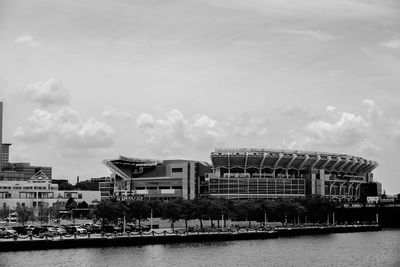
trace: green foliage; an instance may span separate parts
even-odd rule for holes
[[[31,220],[34,220],[34,209],[32,208],[28,208],[24,206],[20,206],[16,208],[17,215],[19,223],[21,223],[23,226],[27,221]]]
[[[0,219],[4,219],[5,218],[9,215],[10,211],[9,207],[7,206],[4,208],[0,209]]]
[[[42,222],[48,222],[48,218],[51,213],[51,209],[48,205],[48,203],[43,203],[37,207],[37,212],[39,221]]]
[[[170,201],[165,203],[162,206],[162,218],[167,219],[169,219],[171,222],[171,227],[174,231],[174,222],[175,222],[181,218],[181,212],[182,214],[181,205],[179,205],[183,202],[175,201]]]
[[[89,204],[88,206],[87,202],[84,201],[80,202],[78,205],[77,203],[77,208],[82,209],[88,209],[89,208]]]
[[[92,191],[99,190],[98,185],[97,187],[94,183],[93,185],[90,181],[81,181],[83,182],[79,182],[75,184],[75,189],[78,190],[88,190],[86,191],[90,190]]]
[[[71,210],[77,207],[77,204],[75,200],[71,197],[67,200],[66,207],[66,209],[70,211]]]
[[[264,220],[285,222],[285,220],[294,221],[301,217],[303,222],[307,215],[308,222],[325,222],[327,213],[333,211],[334,205],[328,198],[315,197],[307,199],[287,199],[285,198],[273,200],[258,199],[238,200],[203,198],[199,198],[191,200],[186,200],[178,199],[166,202],[162,202],[158,200],[130,200],[118,202],[103,202],[96,206],[94,213],[97,218],[103,218],[110,222],[116,222],[125,215],[128,222],[137,220],[139,223],[149,218],[152,211],[154,217],[160,217],[170,220],[173,228],[173,223],[180,219],[187,221],[191,219],[198,219],[202,228],[202,220],[218,220],[218,226],[221,219],[243,220],[263,222]]]
[[[65,191],[66,190],[74,190],[74,186],[67,182],[62,183],[60,184],[58,189],[61,190]]]
[[[118,221],[118,218],[122,218],[123,216],[123,211],[122,206],[120,203],[108,202],[101,202],[101,203],[97,205],[94,213],[98,219],[102,219],[102,222],[114,222],[114,223]]]
[[[136,200],[130,200],[126,202],[121,202],[126,204],[126,206],[124,210],[128,216],[128,220],[131,219],[138,220],[140,226],[141,222],[141,221],[146,220],[150,217],[151,209],[151,208],[146,201]]]

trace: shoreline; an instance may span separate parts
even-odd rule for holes
[[[368,232],[371,231],[381,231],[382,227],[378,225],[353,225],[351,226],[343,226],[305,227],[278,228],[273,231],[237,231],[211,232],[203,233],[199,232],[191,233],[170,233],[164,232],[158,233],[152,232],[126,236],[111,235],[99,236],[94,235],[82,237],[78,236],[70,238],[52,238],[31,240],[27,238],[18,240],[14,240],[0,241],[0,252],[58,249],[87,248],[112,247],[129,246],[136,246],[160,244],[185,243],[213,242],[224,241],[245,240],[268,239],[291,236],[312,235],[339,233]]]

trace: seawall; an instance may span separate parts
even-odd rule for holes
[[[274,231],[256,231],[222,232],[200,233],[168,234],[156,234],[128,236],[118,236],[82,238],[61,238],[35,240],[23,239],[25,240],[0,241],[0,252],[11,251],[39,250],[58,249],[83,248],[113,247],[124,246],[137,246],[155,244],[185,243],[226,241],[239,240],[247,240],[275,238],[289,236],[324,234],[374,231],[380,231],[382,228],[376,225],[364,225],[362,226],[341,226],[319,227],[285,228],[279,228]]]

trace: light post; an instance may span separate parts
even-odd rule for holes
[[[125,234],[126,230],[126,217],[125,212],[124,210],[123,223],[123,234]]]
[[[151,208],[150,213],[150,220],[151,226],[150,230],[153,231],[153,208]]]

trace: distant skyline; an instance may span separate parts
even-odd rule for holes
[[[10,161],[52,166],[54,179],[81,180],[108,175],[109,171],[102,163],[102,159],[113,159],[120,155],[160,159],[184,158],[209,161],[210,152],[217,147],[247,147],[315,150],[350,154],[376,161],[381,165],[374,171],[375,178],[389,194],[400,193],[400,87],[400,3],[396,0],[331,0],[326,1],[308,0],[238,0],[104,1],[2,0],[0,4],[0,100],[4,102],[3,142],[13,144],[10,149]]]

